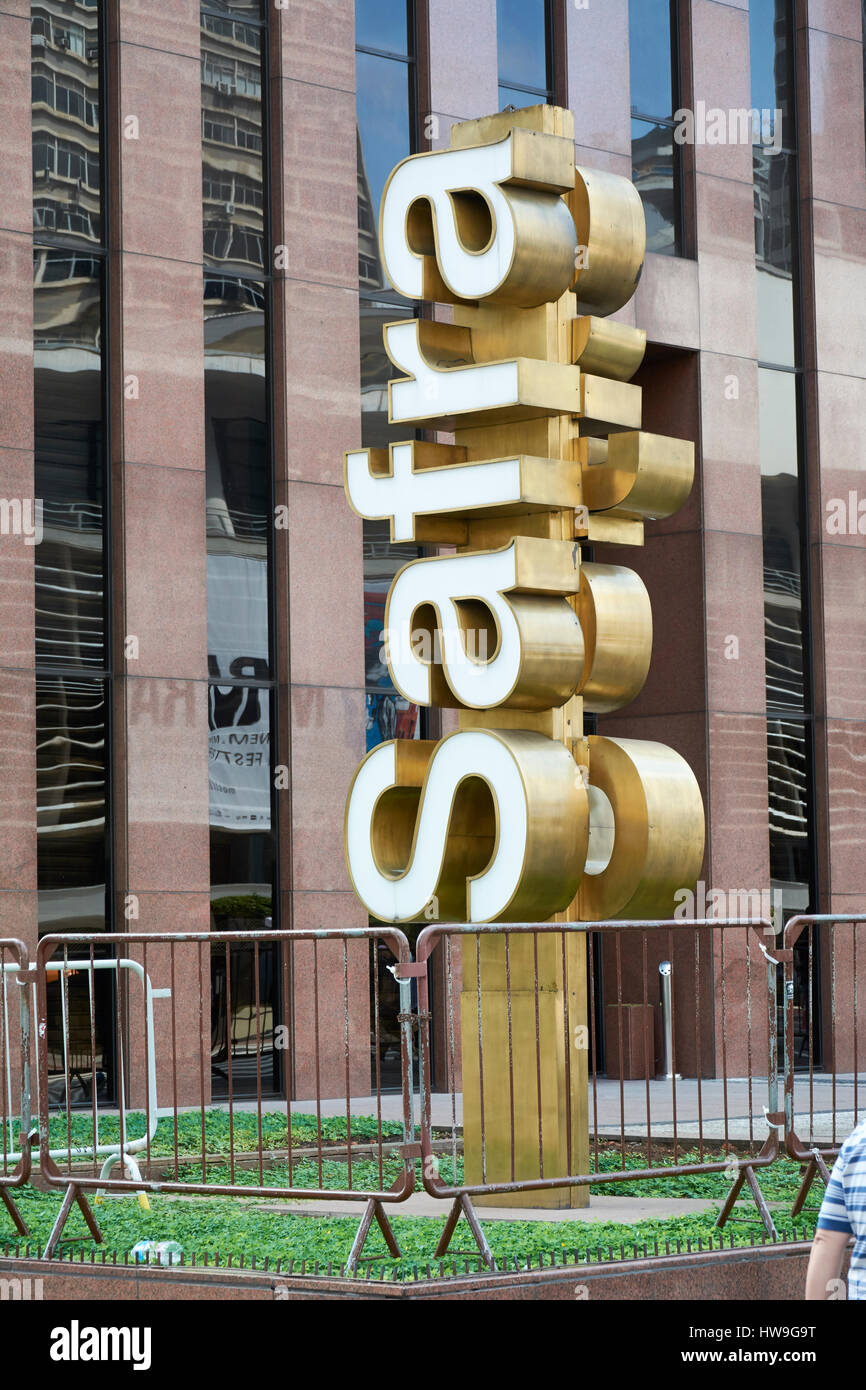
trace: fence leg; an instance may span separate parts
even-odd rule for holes
[[[800,1214],[817,1172],[817,1167],[814,1157],[807,1164],[791,1213],[793,1218]]]
[[[13,1201],[6,1188],[0,1186],[0,1198],[6,1208],[17,1231],[25,1237],[31,1235],[29,1230],[14,1201]]]
[[[724,1227],[734,1208],[735,1204],[745,1180],[745,1169],[740,1169],[730,1189],[722,1209],[715,1224],[718,1229]]]
[[[373,1221],[375,1217],[390,1252],[394,1258],[400,1258],[402,1253],[382,1204],[374,1199],[370,1199],[365,1208],[364,1214],[354,1240],[346,1265],[347,1271],[355,1272]]]
[[[815,1149],[806,1169],[792,1209],[791,1217],[796,1217],[801,1211],[816,1176],[820,1175],[825,1185],[829,1183],[830,1175],[822,1154]]]
[[[73,1204],[77,1202],[94,1241],[102,1243],[102,1234],[86,1198],[75,1183],[69,1183],[59,1212],[42,1255],[42,1259],[51,1259],[69,1215]]]
[[[436,1258],[442,1258],[447,1252],[461,1213],[466,1217],[484,1262],[491,1268],[495,1268],[495,1261],[468,1194],[464,1194],[454,1200],[453,1204],[435,1252]]]
[[[752,1163],[747,1163],[740,1168],[730,1190],[715,1224],[717,1228],[722,1228],[730,1217],[744,1182],[747,1182],[767,1233],[774,1239],[778,1238],[778,1233],[772,1219],[770,1211],[759,1185]],[[775,1132],[771,1132],[757,1157],[761,1158],[770,1154],[774,1157],[778,1157],[778,1140]]]
[[[754,1170],[750,1164],[745,1169],[746,1179],[749,1185],[764,1226],[768,1234],[774,1239],[778,1239],[778,1233],[773,1222],[768,1206],[758,1183]]]

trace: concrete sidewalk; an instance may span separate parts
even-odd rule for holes
[[[769,1132],[764,1116],[769,1101],[767,1077],[717,1079],[697,1079],[633,1081],[599,1078],[589,1093],[590,1131],[600,1138],[645,1138],[649,1132],[655,1138],[691,1140],[731,1139],[763,1141]],[[794,1104],[797,1132],[804,1142],[830,1143],[845,1138],[856,1122],[866,1118],[866,1075],[837,1077],[817,1074],[796,1078]],[[350,1114],[381,1116],[383,1120],[399,1121],[402,1113],[401,1095],[388,1092],[377,1104],[376,1096],[352,1097],[349,1103]],[[462,1128],[462,1095],[432,1094],[431,1119],[436,1129]],[[322,1100],[292,1100],[291,1112],[332,1117],[347,1114],[345,1098]],[[263,1100],[263,1108],[272,1111],[286,1110],[286,1101]],[[255,1101],[235,1103],[235,1111],[255,1110]],[[779,1077],[777,1100],[780,1110],[783,1103],[783,1085]],[[418,1095],[414,1096],[414,1118],[418,1121]],[[649,1126],[647,1111],[647,1090],[649,1094]]]
[[[721,1210],[719,1200],[609,1196],[592,1195],[589,1208],[565,1208],[497,1207],[474,1202],[480,1220],[614,1223],[633,1224],[640,1221],[680,1216],[694,1216]],[[404,1202],[385,1207],[389,1216],[433,1217],[444,1222],[451,1207],[451,1201],[434,1198],[425,1192],[415,1192]],[[277,1210],[294,1215],[312,1215],[352,1216],[357,1204],[324,1200],[312,1200],[269,1204],[265,1209],[270,1212]],[[753,1204],[744,1202],[743,1207],[751,1207],[758,1219],[757,1211]]]

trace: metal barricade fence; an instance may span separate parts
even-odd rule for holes
[[[51,1257],[73,1205],[77,1202],[95,1239],[101,1236],[87,1196],[95,1192],[168,1192],[186,1195],[347,1200],[367,1204],[349,1262],[356,1264],[374,1218],[394,1255],[400,1253],[383,1204],[402,1202],[414,1189],[414,1129],[412,1113],[411,982],[396,982],[394,972],[412,958],[404,933],[385,928],[185,933],[70,934],[43,937],[36,956],[40,1167],[48,1186],[64,1190],[63,1202],[43,1255]],[[396,1049],[399,1095],[395,1105],[384,1093],[383,1065]],[[385,1008],[382,993],[391,981],[397,1002]],[[277,1099],[282,1091],[309,1096],[307,1103]],[[122,950],[121,959],[97,959],[95,952]],[[144,986],[137,1000],[129,987],[131,978]],[[164,1046],[150,1048],[155,1029]],[[49,987],[59,994],[49,1008]]]
[[[813,914],[796,916],[787,923],[784,935],[785,1059],[785,1149],[789,1157],[807,1165],[793,1209],[794,1216],[800,1212],[816,1176],[829,1181],[828,1160],[835,1160],[845,1138],[866,1116],[866,993],[858,981],[858,961],[866,965],[866,914]]]
[[[13,939],[0,939],[0,1198],[19,1233],[26,1236],[30,1233],[10,1191],[21,1188],[29,1181],[31,1170],[31,1151],[33,1139],[31,1104],[31,1032],[32,1010],[28,987],[28,953],[23,942]]]
[[[590,1186],[723,1172],[732,1182],[717,1224],[725,1224],[746,1182],[769,1234],[776,1233],[755,1175],[783,1153],[806,1167],[793,1215],[863,1113],[860,1095],[864,999],[858,983],[858,958],[866,915],[795,917],[786,928],[781,949],[770,921],[752,919],[464,925],[434,924],[420,931],[414,957],[405,934],[392,928],[176,933],[69,934],[42,938],[33,966],[21,941],[0,940],[0,1197],[22,1235],[27,1231],[9,1191],[25,1186],[31,1171],[31,1037],[42,1180],[65,1195],[44,1255],[54,1253],[73,1203],[78,1202],[95,1239],[101,1239],[88,1197],[103,1192],[352,1200],[366,1205],[348,1264],[355,1268],[374,1219],[394,1256],[400,1252],[385,1210],[416,1191],[416,1159],[425,1191],[452,1204],[437,1254],[444,1255],[463,1212],[486,1259],[492,1259],[473,1206],[506,1194],[565,1205],[585,1199]],[[415,1142],[413,1033],[417,1029],[420,1140]],[[778,1013],[784,1037],[784,1110],[779,1106]]]
[[[713,920],[429,926],[420,933],[416,947],[419,1000],[422,1174],[426,1192],[453,1203],[436,1255],[444,1255],[462,1212],[486,1260],[491,1258],[471,1200],[489,1201],[498,1194],[550,1193],[556,1205],[570,1205],[569,1190],[610,1183],[701,1173],[727,1173],[733,1185],[718,1222],[724,1225],[746,1181],[769,1233],[776,1233],[754,1171],[771,1164],[780,1152],[776,1009],[778,960],[770,921],[737,919],[726,922]],[[670,1075],[659,1078],[655,1055],[661,1052],[658,968],[664,961],[672,994]],[[462,1130],[464,1175],[443,1181],[434,1147],[434,1134],[450,1136],[452,1174],[457,1175]],[[600,969],[604,976],[605,1017],[596,1022],[596,998]],[[444,999],[438,1024],[430,1014],[431,983]],[[685,1029],[672,1023],[693,1013],[694,1024]],[[606,1078],[599,1061],[603,1045],[607,1051]]]

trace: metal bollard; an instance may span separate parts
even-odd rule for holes
[[[659,965],[661,1007],[662,1011],[663,1037],[663,1074],[665,1080],[680,1080],[682,1075],[673,1073],[672,979],[672,965],[670,961],[663,961]]]

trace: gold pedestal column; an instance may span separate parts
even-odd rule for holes
[[[503,936],[463,937],[461,1016],[465,1174],[467,1183],[495,1183],[587,1172],[589,1163],[586,945],[584,935],[563,938],[512,935],[507,946]],[[495,305],[453,306],[454,322],[470,329],[475,361],[491,361],[521,356],[571,365],[573,323],[577,310],[575,294],[567,293],[556,302],[531,309]],[[579,442],[571,414],[457,430],[454,443],[467,447],[470,460],[521,454],[571,462],[580,476]],[[575,756],[575,777],[589,761],[583,734],[583,701],[576,696],[564,708],[536,714],[499,708],[459,711],[460,728],[517,728],[534,730],[564,743]],[[575,541],[575,509],[469,521],[467,551],[506,545],[515,534]],[[581,1207],[589,1204],[588,1187],[563,1187],[474,1198],[480,1204],[521,1207]],[[571,112],[541,106],[518,116],[521,125],[532,119],[538,130],[574,139]],[[508,128],[508,114],[464,126],[459,138],[494,138]],[[578,921],[577,899],[554,920]]]

